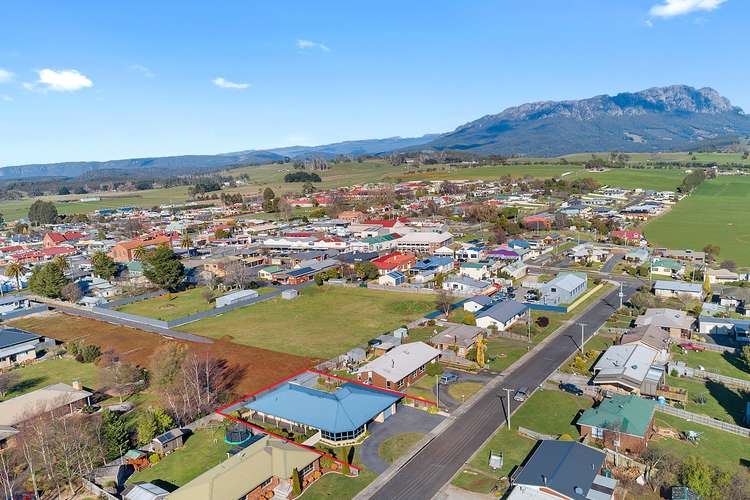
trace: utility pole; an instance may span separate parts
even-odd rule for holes
[[[436,401],[437,399],[436,403],[438,404],[439,407],[439,385],[440,387],[439,379],[439,375],[436,375]]]
[[[529,307],[527,310],[527,328],[528,342],[531,343],[531,310]]]
[[[623,289],[623,282],[620,282],[620,290],[618,294],[619,300],[619,309],[622,309],[623,305],[623,300],[624,296]]]
[[[581,339],[580,350],[583,355],[584,349],[584,329],[587,324],[582,323],[578,323],[581,328]]]
[[[511,425],[510,418],[511,420],[510,399],[510,395],[511,389],[507,388],[503,389],[506,391],[507,395],[507,411],[506,413],[507,427],[509,431],[511,429]]]

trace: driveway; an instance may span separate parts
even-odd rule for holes
[[[455,373],[460,378],[454,383],[469,382],[477,382],[485,385],[491,381],[494,377],[494,375],[486,372],[482,372],[474,374],[452,370],[446,370],[445,373]],[[441,408],[446,408],[449,412],[454,410],[463,403],[451,397],[448,390],[451,385],[439,385],[439,396],[436,394],[436,401],[438,398]],[[433,388],[433,394],[437,391]]]
[[[397,434],[411,432],[428,433],[443,420],[443,416],[430,414],[425,411],[415,409],[411,407],[399,405],[396,413],[382,423],[373,423],[368,427],[371,434],[360,447],[360,459],[365,468],[379,474],[385,471],[390,466],[380,458],[379,447],[386,439]]]

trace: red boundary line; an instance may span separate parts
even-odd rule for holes
[[[392,394],[400,396],[404,398],[416,400],[432,405],[437,406],[437,403],[423,398],[408,395],[399,392],[370,385],[357,381],[311,369],[303,369],[295,373],[278,381],[246,395],[215,410],[214,413],[231,420],[262,432],[273,437],[307,450],[314,452],[321,456],[329,458],[343,466],[345,462],[314,448],[302,444],[268,431],[259,426],[245,421],[225,413],[226,409],[244,401],[253,396],[271,389],[288,381],[304,373],[308,372],[336,379]],[[348,463],[350,468],[354,468],[359,472],[364,469]]]

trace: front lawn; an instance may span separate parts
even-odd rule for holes
[[[499,429],[495,434],[470,460],[467,467],[457,475],[453,482],[455,486],[481,493],[489,493],[495,483],[490,477],[498,478],[507,476],[514,467],[521,464],[535,445],[537,441],[522,436],[516,432],[519,425],[537,432],[555,435],[567,434],[575,440],[580,436],[574,422],[581,410],[589,408],[592,404],[591,399],[553,390],[539,390],[511,417],[512,431],[505,426]],[[498,472],[490,468],[488,462],[491,451],[504,453],[504,466]]]
[[[72,359],[64,358],[53,358],[36,362],[11,370],[18,378],[4,398],[0,398],[0,401],[18,396],[49,385],[62,382],[70,385],[74,380],[78,380],[86,388],[94,389],[98,387],[97,383],[96,366],[92,363],[80,363]]]
[[[404,394],[411,396],[417,397],[431,401],[435,401],[436,399],[434,389],[437,383],[436,376],[424,375],[415,383],[408,387]]]
[[[177,293],[167,294],[149,299],[136,302],[121,307],[116,310],[123,312],[164,321],[170,321],[207,310],[213,309],[214,305],[206,301],[202,294],[208,288],[204,287],[198,287]]]
[[[182,326],[181,330],[208,337],[217,338],[231,336],[234,342],[292,354],[329,359],[363,343],[376,336],[390,331],[421,317],[435,308],[434,297],[424,295],[330,286],[305,288],[297,299],[291,300],[275,298]]]
[[[722,353],[710,351],[696,352],[698,351],[687,351],[687,354],[683,354],[683,350],[678,346],[673,346],[672,353],[673,360],[678,361],[685,361],[689,367],[696,368],[700,365],[708,371],[722,375],[746,380],[750,380],[750,369],[740,357],[739,355],[732,353]]]
[[[459,382],[452,384],[448,387],[448,392],[451,397],[458,402],[463,402],[467,400],[481,389],[484,385],[478,382],[469,381],[465,382]]]
[[[491,338],[487,340],[487,359],[494,358],[494,360],[488,361],[486,368],[492,371],[501,372],[513,364],[522,356],[529,351],[530,347],[529,343],[507,338],[500,337],[496,338]]]
[[[342,475],[338,473],[329,473],[322,477],[306,490],[303,497],[305,500],[336,499],[350,499],[355,496],[378,476],[371,471],[361,468],[359,476],[355,478]],[[325,450],[326,454],[333,450],[333,455],[340,460],[345,460],[350,448],[344,447]],[[352,462],[355,466],[362,467],[359,457],[360,451],[360,447],[354,446],[355,451],[354,458]]]
[[[425,435],[424,433],[414,432],[407,432],[394,435],[386,439],[380,444],[378,452],[384,462],[391,464],[417,444]]]
[[[227,451],[231,447],[224,442],[224,434],[223,427],[215,429],[197,431],[187,439],[184,446],[166,456],[158,463],[134,474],[127,480],[127,484],[132,484],[136,482],[155,482],[166,489],[175,489],[185,484],[206,471],[227,459]]]

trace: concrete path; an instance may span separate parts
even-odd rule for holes
[[[373,423],[368,430],[372,433],[360,447],[360,459],[365,468],[379,474],[386,470],[390,466],[380,458],[379,451],[380,445],[388,438],[400,433],[415,432],[427,434],[445,418],[441,416],[430,414],[424,411],[401,405],[396,412],[382,424]]]

